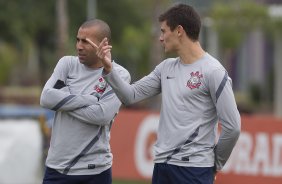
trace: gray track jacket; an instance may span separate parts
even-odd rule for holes
[[[232,82],[223,66],[213,57],[206,53],[201,59],[192,64],[184,64],[180,62],[180,58],[169,58],[160,63],[149,75],[130,85],[122,80],[119,75],[117,70],[113,69],[111,73],[104,75],[105,80],[110,84],[117,95],[124,104],[128,105],[158,94],[162,93],[162,101],[157,139],[154,149],[155,156],[154,161],[157,163],[167,163],[180,166],[195,167],[211,167],[215,165],[217,170],[221,170],[228,159],[240,133],[240,116],[236,104],[232,88]],[[221,125],[221,133],[217,142],[217,127],[219,121]]]
[[[50,145],[46,162],[46,166],[55,169],[61,173],[72,175],[84,175],[97,174],[111,167],[112,163],[112,155],[109,142],[110,136],[110,130],[114,119],[121,105],[121,103],[111,88],[102,77],[102,68],[98,69],[91,69],[80,63],[78,58],[73,56],[64,56],[57,64],[52,75],[45,85],[42,92],[40,102],[41,106],[56,111],[54,121],[52,128],[52,135]],[[128,71],[119,65],[113,62],[113,65],[118,74],[124,81],[129,82],[130,78]]]

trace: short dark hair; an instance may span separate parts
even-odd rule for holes
[[[199,15],[194,9],[194,8],[188,5],[184,4],[177,4],[169,9],[165,12],[159,16],[159,21],[162,22],[166,21],[166,23],[170,28],[171,32],[172,31],[179,25],[181,25],[185,31],[187,35],[191,40],[196,41],[199,39],[200,30],[201,26],[201,20]]]
[[[79,27],[83,28],[96,27],[100,28],[98,29],[99,31],[96,35],[100,42],[101,41],[103,40],[103,38],[107,37],[109,42],[111,39],[111,31],[109,26],[105,21],[98,19],[91,19],[86,21]]]

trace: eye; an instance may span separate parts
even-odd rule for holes
[[[85,43],[83,44],[88,43],[86,39],[81,39],[82,43]]]

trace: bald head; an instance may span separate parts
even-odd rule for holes
[[[111,38],[111,31],[109,25],[105,22],[101,20],[97,19],[92,19],[90,20],[89,20],[83,23],[83,24],[79,27],[83,29],[86,28],[94,28],[98,31],[94,34],[100,43],[106,36],[110,42]]]

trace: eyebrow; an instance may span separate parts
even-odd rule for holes
[[[87,42],[86,38],[82,38],[76,37],[76,40],[81,40],[79,41]]]

